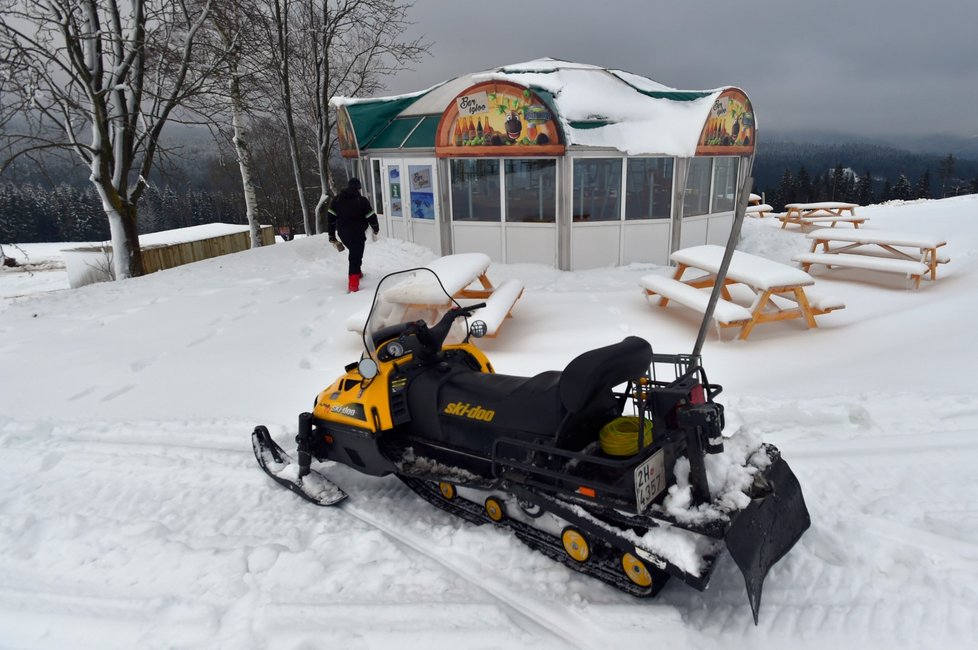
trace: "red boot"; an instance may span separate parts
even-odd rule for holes
[[[360,277],[356,274],[352,274],[348,276],[348,292],[352,293],[359,291],[359,283]]]

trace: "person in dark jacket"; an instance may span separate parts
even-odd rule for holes
[[[332,200],[327,213],[327,230],[330,243],[342,253],[344,246],[349,250],[348,292],[355,292],[359,290],[359,282],[362,277],[361,266],[368,225],[372,230],[372,239],[376,242],[379,231],[378,219],[368,200],[360,195],[361,183],[358,178],[350,178],[347,187]],[[336,237],[338,232],[340,241]]]

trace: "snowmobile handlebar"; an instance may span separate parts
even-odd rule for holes
[[[432,356],[438,353],[441,349],[455,320],[461,316],[470,317],[475,310],[485,307],[486,302],[456,307],[449,309],[435,326],[429,328],[424,321],[416,321],[417,338],[422,345],[425,356]]]

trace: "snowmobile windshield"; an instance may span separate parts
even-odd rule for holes
[[[379,284],[363,331],[363,337],[366,354],[377,362],[377,346],[393,335],[399,335],[404,324],[422,321],[429,328],[434,327],[451,308],[460,307],[459,303],[448,294],[437,275],[428,268],[417,268],[386,275]],[[444,344],[456,344],[464,340],[467,332],[467,319],[459,316],[449,332]]]

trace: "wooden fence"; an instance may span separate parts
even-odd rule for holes
[[[146,247],[141,250],[144,272],[146,274],[210,258],[250,249],[250,231],[237,233],[182,243]],[[270,245],[276,243],[273,227],[266,225],[260,227],[262,245]]]

